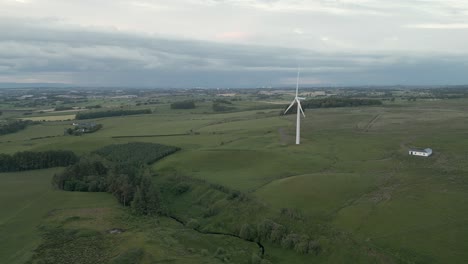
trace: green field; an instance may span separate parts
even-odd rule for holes
[[[32,251],[40,244],[41,240],[40,233],[38,227],[42,222],[44,218],[55,210],[82,208],[92,209],[93,208],[112,207],[116,205],[111,197],[105,194],[97,193],[90,194],[80,193],[75,193],[52,190],[50,182],[53,174],[61,170],[59,169],[44,170],[16,173],[4,173],[0,174],[2,180],[1,189],[0,233],[2,234],[2,239],[0,242],[0,254],[2,263],[24,263],[31,257]]]
[[[52,149],[71,150],[81,155],[111,144],[133,142],[149,142],[178,147],[182,150],[154,164],[155,182],[161,186],[176,186],[181,181],[192,187],[188,193],[179,196],[163,192],[169,211],[185,220],[198,219],[203,230],[236,233],[243,224],[270,218],[288,225],[295,233],[302,230],[320,242],[326,250],[317,255],[302,255],[265,242],[266,258],[273,263],[412,263],[468,263],[468,227],[468,212],[465,208],[468,198],[468,136],[468,99],[420,100],[413,102],[400,101],[376,107],[314,109],[306,111],[307,118],[302,120],[302,143],[294,146],[295,115],[280,116],[278,109],[251,110],[254,104],[248,101],[233,103],[237,110],[230,113],[211,113],[209,103],[201,103],[199,108],[188,110],[170,110],[168,104],[157,105],[153,114],[96,119],[104,126],[98,132],[81,136],[63,136],[63,130],[70,126],[69,122],[52,121],[30,126],[22,131],[0,137],[0,152],[9,154],[26,150],[38,151]],[[245,263],[258,248],[253,244],[239,239],[202,234],[162,216],[158,221],[136,218],[118,204],[110,194],[65,192],[52,189],[50,182],[52,175],[61,169],[0,174],[1,186],[0,234],[2,238],[0,256],[2,263],[23,263],[33,257],[35,248],[44,243],[39,226],[53,226],[58,223],[64,230],[76,228],[96,230],[111,247],[103,251],[105,261],[117,260],[120,251],[138,255],[142,251],[141,263],[164,261],[175,263],[217,263],[222,260],[213,256],[219,244],[228,251],[231,263]],[[212,189],[212,183],[242,192],[249,199],[239,202],[230,201],[229,194]],[[431,147],[435,153],[431,158],[410,157],[407,151],[410,147]],[[282,208],[297,209],[309,221],[285,219],[279,213]],[[108,235],[104,231],[116,226],[130,230],[117,239]],[[102,217],[85,214],[92,209],[102,210]],[[82,217],[83,221],[62,222],[71,217]],[[207,216],[207,208],[218,213]],[[265,109],[271,104],[261,104]]]

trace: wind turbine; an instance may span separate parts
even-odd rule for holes
[[[296,87],[296,95],[294,99],[287,109],[285,110],[284,114],[286,114],[291,107],[296,103],[297,103],[297,112],[296,131],[296,144],[299,145],[300,143],[300,116],[301,112],[302,114],[305,118],[305,115],[301,105],[300,100],[304,100],[306,98],[302,98],[298,96],[299,80],[300,72],[298,68]]]

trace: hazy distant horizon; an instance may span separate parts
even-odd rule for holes
[[[203,89],[218,89],[222,90],[237,89],[296,89],[293,85],[276,86],[266,87],[255,87],[251,86],[241,87],[189,87],[153,86],[83,86],[71,84],[51,83],[0,83],[0,89],[71,89],[88,89],[92,90],[97,89],[107,89],[112,90],[117,89],[134,90],[132,89],[164,90],[171,89],[180,90]],[[449,88],[468,87],[468,84],[452,85],[397,85],[358,85],[350,86],[310,85],[305,85],[300,88],[305,89],[331,89],[335,88],[340,89],[351,89],[355,88],[364,89],[373,89],[406,88],[410,89],[419,88],[430,89],[441,88]]]

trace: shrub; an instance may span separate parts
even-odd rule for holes
[[[175,102],[170,105],[171,109],[194,109],[196,106],[194,102],[195,101],[190,100],[186,100],[186,101]]]
[[[293,249],[298,242],[300,241],[300,239],[299,235],[292,233],[291,233],[284,237],[281,242],[281,246],[286,249]]]
[[[175,195],[181,195],[186,192],[190,190],[190,188],[191,188],[189,184],[185,183],[181,183],[177,185],[172,189],[172,190]]]
[[[248,240],[253,241],[256,237],[257,235],[254,228],[250,225],[248,224],[244,224],[241,228],[239,234],[240,237],[246,240]]]
[[[206,218],[214,216],[218,214],[219,213],[219,209],[214,205],[211,206],[204,210],[203,215],[204,218]]]
[[[285,216],[291,219],[298,220],[303,219],[302,214],[298,209],[286,208],[282,208],[281,211],[281,215]]]
[[[311,240],[310,242],[309,240],[308,248],[308,252],[310,253],[314,252],[316,256],[317,255],[321,252],[321,248],[319,242],[316,240]]]
[[[274,226],[277,224],[272,221],[273,220],[266,219],[257,225],[257,232],[258,238],[260,241],[265,240],[269,240],[269,238]]]
[[[199,222],[195,219],[191,219],[187,222],[186,226],[193,229],[197,230],[201,227],[200,226]]]
[[[237,190],[233,190],[227,198],[228,200],[232,200],[237,199],[240,201],[245,201],[247,198],[247,196],[243,193]]]
[[[262,259],[256,254],[252,254],[252,256],[250,262],[252,264],[261,264]]]
[[[270,241],[276,243],[281,243],[282,240],[286,234],[286,228],[282,225],[276,224],[273,228],[273,229],[270,235]]]
[[[309,237],[305,235],[304,235],[300,237],[299,242],[298,240],[293,249],[297,252],[302,254],[306,254],[308,252],[309,246]]]
[[[227,262],[229,261],[229,257],[226,250],[224,248],[220,247],[218,247],[216,251],[214,256],[219,259],[223,261],[223,262]]]
[[[112,264],[123,264],[140,263],[143,258],[145,253],[143,248],[137,248],[135,249],[131,249],[121,254],[116,258],[112,261]]]

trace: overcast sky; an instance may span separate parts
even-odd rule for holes
[[[0,82],[43,83],[62,83],[86,86],[173,87],[237,87],[292,86],[298,64],[302,71],[302,85],[425,85],[468,84],[468,0],[153,0],[0,0]]]

